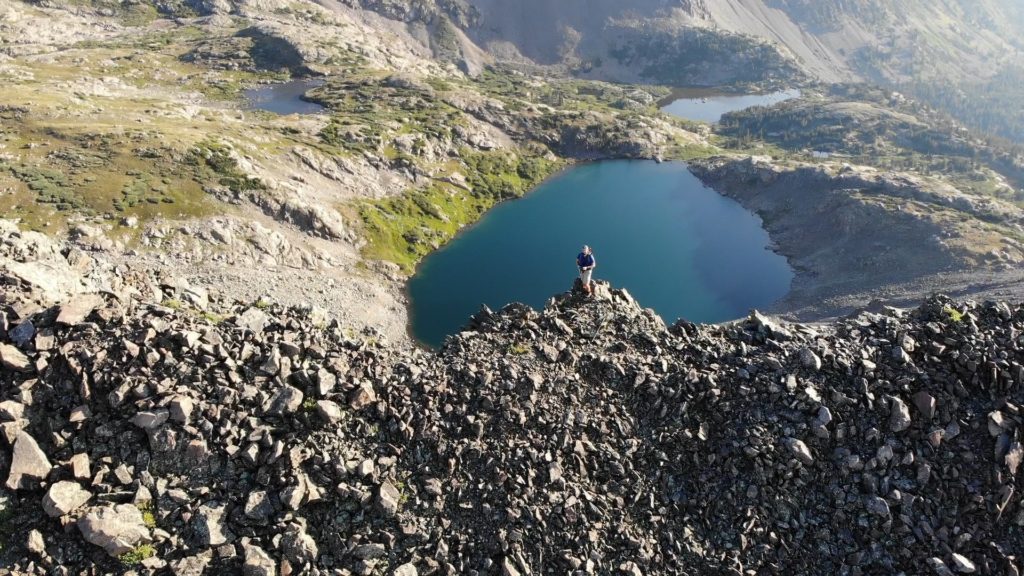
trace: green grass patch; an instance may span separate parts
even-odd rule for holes
[[[430,84],[407,83],[364,73],[353,78],[335,79],[309,92],[310,98],[334,111],[333,119],[320,133],[321,142],[338,150],[354,154],[368,152],[379,154],[397,134],[419,134],[432,139],[450,139],[453,127],[467,123],[463,113],[436,97]]]
[[[360,206],[359,213],[368,242],[363,254],[370,258],[389,261],[399,265],[405,271],[411,273],[420,259],[448,241],[463,227],[476,221],[487,210],[500,201],[519,197],[561,167],[563,163],[539,157],[522,157],[506,152],[465,154],[464,160],[470,191],[446,183],[436,182],[424,188],[411,190],[400,196],[367,202]]]
[[[690,161],[698,159],[705,158],[721,154],[722,150],[714,146],[708,145],[689,143],[684,144],[679,144],[669,147],[666,153],[666,159],[671,160]]]
[[[267,189],[265,184],[259,179],[250,176],[241,170],[237,161],[232,155],[230,147],[215,141],[207,141],[195,147],[191,153],[191,162],[198,167],[210,169],[216,176],[219,183],[237,194],[249,191],[262,191]]]
[[[201,314],[202,318],[211,324],[217,325],[225,321],[227,317],[221,314],[216,313],[207,311],[203,311]]]
[[[19,165],[6,165],[11,174],[26,185],[30,190],[36,194],[36,201],[43,204],[50,204],[59,210],[83,209],[85,205],[83,200],[73,189],[65,173],[61,171],[50,168],[21,164]]]

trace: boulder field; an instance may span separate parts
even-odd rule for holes
[[[562,293],[538,311],[518,304],[478,313],[436,353],[361,337],[309,310],[237,305],[219,320],[111,294],[50,307],[23,318],[8,310],[1,318],[0,423],[0,573],[277,574],[500,574],[505,576],[553,574],[1019,574],[1024,540],[1021,471],[1024,409],[1024,307],[997,303],[958,303],[937,296],[910,311],[879,307],[827,325],[793,325],[754,313],[747,320],[712,326],[665,322],[621,291],[600,283],[594,300]]]

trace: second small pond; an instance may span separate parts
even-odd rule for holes
[[[675,92],[667,104],[662,107],[663,111],[684,119],[714,123],[719,121],[724,114],[756,106],[769,106],[802,96],[800,90],[794,89],[765,94],[726,94],[718,91],[706,89],[680,89]]]
[[[316,114],[324,112],[325,108],[319,104],[304,100],[304,95],[309,91],[322,85],[322,81],[314,79],[298,79],[282,83],[261,85],[244,91],[244,95],[250,104],[251,108],[267,111],[282,115],[297,114]]]

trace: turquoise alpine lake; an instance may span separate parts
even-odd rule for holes
[[[522,198],[500,204],[446,245],[423,260],[408,286],[411,303],[411,330],[416,340],[437,348],[447,335],[457,333],[483,303],[496,310],[511,302],[521,302],[540,309],[552,295],[569,290],[577,274],[575,259],[584,243],[593,248],[597,263],[595,278],[629,290],[642,306],[654,308],[669,324],[680,317],[695,322],[720,322],[740,318],[752,309],[768,307],[787,293],[794,274],[783,257],[768,250],[769,240],[759,218],[733,201],[704,186],[683,164],[620,160],[602,162],[574,167],[552,178]]]
[[[706,89],[681,89],[674,92],[666,105],[662,107],[662,111],[684,119],[714,123],[718,122],[724,114],[756,106],[769,106],[800,97],[802,93],[797,89],[785,90],[767,94],[728,94]]]

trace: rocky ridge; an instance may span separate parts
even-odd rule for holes
[[[756,156],[744,158],[718,157],[691,162],[691,170],[709,186],[735,199],[761,217],[777,251],[787,257],[797,274],[791,292],[778,307],[806,319],[835,317],[880,297],[888,302],[915,302],[938,288],[982,298],[999,290],[1001,297],[1020,298],[1018,265],[1024,258],[1024,248],[1019,239],[1024,213],[1013,203],[993,197],[965,193],[938,179],[831,161],[814,164]]]
[[[731,325],[666,324],[623,291],[600,284],[594,300],[559,294],[541,311],[513,304],[497,312],[484,309],[435,353],[353,334],[318,310],[232,304],[215,319],[119,291],[80,297],[33,311],[5,305],[0,320],[0,467],[4,564],[17,573],[46,573],[56,570],[272,574],[748,574],[785,571],[806,574],[959,573],[1018,574],[1024,533],[1020,478],[1024,359],[1024,307],[933,298],[912,312],[882,307],[826,326],[789,324],[757,314]]]

